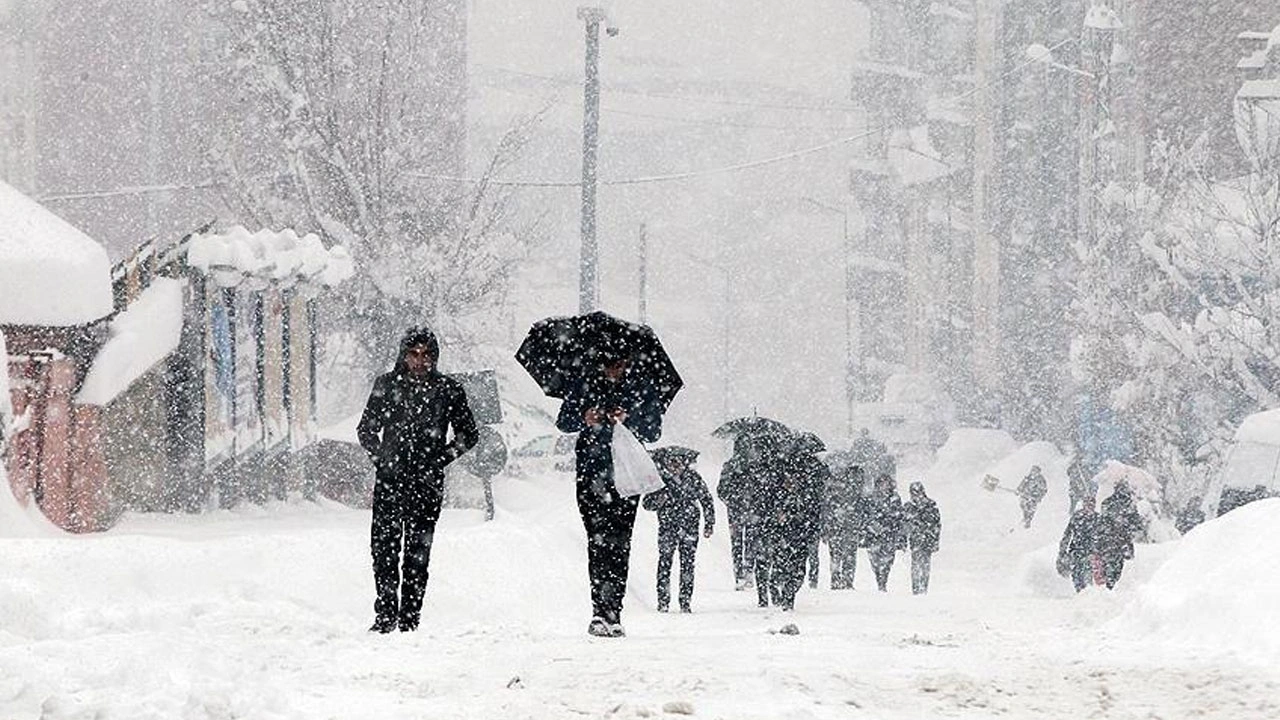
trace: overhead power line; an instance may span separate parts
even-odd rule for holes
[[[716,127],[734,127],[748,129],[763,129],[785,131],[815,130],[838,131],[846,131],[853,128],[837,125],[801,125],[795,124],[781,125],[747,122],[725,119],[694,118],[629,110],[613,107],[603,106],[599,109],[605,113],[693,125],[702,125]],[[581,108],[582,104],[581,100],[567,100],[554,97],[536,95],[506,88],[495,88],[501,92],[544,101],[556,104]]]
[[[708,104],[753,108],[824,112],[847,112],[859,109],[851,105],[832,104],[826,105],[787,103],[774,103],[761,101],[728,99],[721,97],[712,97],[605,87],[608,92],[613,93]],[[567,87],[579,87],[579,82],[565,78],[476,63],[475,66],[515,76],[539,80]]]
[[[791,160],[855,142],[894,129],[887,125],[849,136],[839,138],[817,145],[765,158],[718,167],[682,172],[615,179],[601,179],[596,182],[603,186],[620,186],[649,184],[690,179],[753,169]],[[486,182],[491,185],[508,187],[561,188],[581,187],[581,181],[519,180],[490,180]],[[950,98],[945,102],[954,102],[963,100],[990,89],[1038,61],[1029,59],[1002,74],[990,82]],[[425,173],[406,173],[410,177],[464,183],[478,182],[478,178],[465,178]],[[1048,49],[1054,51],[1071,42],[1072,38],[1066,38]]]

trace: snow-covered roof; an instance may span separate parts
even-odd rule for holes
[[[326,249],[318,236],[310,233],[300,237],[292,230],[275,231],[265,228],[252,233],[239,224],[223,232],[198,235],[191,239],[187,253],[187,264],[211,276],[218,284],[229,287],[237,285],[244,279],[263,285],[274,283],[280,287],[289,287],[298,282],[310,282],[333,287],[354,275],[354,263],[346,248],[340,245]]]
[[[139,378],[178,348],[183,322],[183,295],[184,281],[167,278],[156,278],[133,302],[130,306],[112,321],[109,338],[94,360],[76,399],[78,403],[90,405],[106,405],[126,390]]]
[[[105,249],[81,231],[11,186],[0,180],[0,324],[67,326],[90,323],[108,316],[113,310],[110,261]]]

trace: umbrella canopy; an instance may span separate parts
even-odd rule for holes
[[[549,318],[533,325],[515,357],[548,396],[561,399],[571,390],[605,365],[616,360],[625,359],[629,361],[628,374],[653,389],[664,411],[684,384],[653,330],[647,326],[628,322],[597,310],[585,315]]]
[[[700,453],[694,449],[682,446],[673,445],[658,448],[651,450],[650,453],[655,463],[661,465],[669,462],[673,462],[683,464],[691,464],[696,460]]]
[[[752,416],[734,419],[723,424],[714,430],[712,436],[723,439],[742,435],[756,435],[760,434],[787,435],[790,431],[783,423],[762,416]]]
[[[797,452],[805,454],[814,454],[826,451],[826,444],[814,433],[805,431],[795,435],[793,448]]]

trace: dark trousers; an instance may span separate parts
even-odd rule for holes
[[[931,560],[932,552],[921,548],[915,548],[911,550],[911,564],[912,590],[913,594],[927,594],[931,568]]]
[[[621,498],[611,492],[605,496],[581,488],[576,496],[587,537],[588,569],[591,591],[593,615],[611,623],[619,623],[626,588],[632,535],[638,504],[638,498]]]
[[[1116,558],[1103,557],[1101,564],[1105,584],[1108,589],[1113,589],[1120,579],[1125,561],[1124,557],[1114,557]]]
[[[871,546],[868,550],[878,589],[883,592],[887,591],[887,585],[890,573],[895,557],[895,547],[891,544]]]
[[[1086,555],[1086,556],[1074,559],[1071,566],[1071,576],[1075,590],[1079,592],[1089,585],[1093,583],[1093,555]]]
[[[828,541],[831,559],[831,589],[853,589],[857,560],[858,543],[856,538],[845,535],[832,535]]]
[[[756,544],[755,575],[759,604],[765,606],[772,604],[788,610],[794,608],[795,598],[804,581],[810,545],[805,541],[779,537],[765,530]]]
[[[670,603],[670,579],[674,557],[678,551],[680,564],[679,593],[679,604],[682,609],[689,609],[694,588],[695,574],[695,557],[699,540],[697,528],[671,527],[660,525],[658,539],[657,594],[659,608],[668,608]]]
[[[1022,499],[1021,504],[1021,508],[1023,516],[1024,527],[1028,529],[1031,525],[1038,506],[1039,500]]]
[[[821,541],[816,538],[810,545],[807,557],[807,571],[806,576],[808,580],[810,587],[816,588],[819,582],[820,562],[820,549]]]
[[[744,513],[729,506],[727,511],[730,536],[733,567],[736,581],[742,581],[752,573],[754,566],[754,562],[751,556],[754,540],[751,536],[751,529],[745,518]]]
[[[423,598],[428,579],[428,569],[436,522],[439,516],[441,502],[438,486],[433,490],[430,483],[397,485],[378,481],[373,494],[371,545],[376,592],[375,613],[380,622],[397,622],[401,629],[416,629],[419,622]]]

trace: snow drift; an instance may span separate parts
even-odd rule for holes
[[[1268,664],[1280,663],[1280,532],[1280,498],[1252,503],[1195,528],[1178,543],[1177,550],[1157,571],[1119,621],[1157,639],[1184,641],[1230,652]]]

